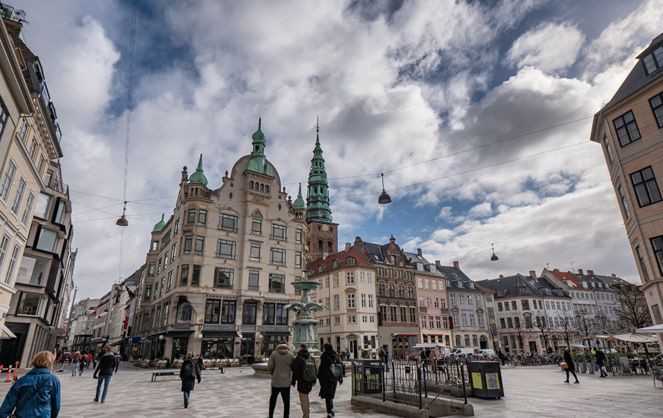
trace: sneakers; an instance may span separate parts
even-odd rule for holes
[[[100,400],[98,398],[94,398],[93,400],[94,402],[98,402]]]

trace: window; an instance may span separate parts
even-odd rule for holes
[[[264,303],[263,308],[263,325],[274,325],[275,321],[275,316],[276,304],[274,303]]]
[[[302,253],[300,252],[295,252],[295,267],[297,268],[301,268],[302,266]]]
[[[663,66],[663,46],[660,46],[651,53],[645,56],[642,60],[645,70],[648,76],[657,69]]]
[[[366,294],[361,293],[361,306],[362,308],[366,308],[367,306],[366,298]]]
[[[414,288],[409,286],[407,289],[407,297],[411,299],[415,298],[414,297]]]
[[[244,304],[242,316],[242,324],[256,325],[257,307],[257,302],[245,302]]]
[[[614,159],[613,158],[612,152],[608,141],[607,136],[604,136],[603,140],[607,156],[608,156],[610,163],[613,163]]]
[[[351,293],[347,295],[347,308],[350,309],[354,309],[355,307],[355,294]]]
[[[274,293],[285,293],[285,275],[270,273],[269,278],[269,287],[268,291]]]
[[[200,284],[200,280],[201,266],[199,265],[193,265],[193,268],[191,280],[191,285],[194,286],[199,286]]]
[[[207,225],[206,224],[207,211],[202,209],[200,209],[198,215],[198,225],[203,226]]]
[[[190,254],[191,252],[193,240],[193,236],[189,235],[187,235],[186,237],[185,235],[184,250],[184,254]]]
[[[255,291],[259,290],[259,271],[254,270],[250,270],[249,273],[249,277],[248,290],[252,290]]]
[[[626,216],[626,220],[630,218],[630,214],[625,197],[623,190],[621,186],[618,186],[618,191],[622,205],[623,208]]]
[[[196,240],[194,252],[195,255],[203,255],[204,241],[204,237],[202,236],[196,236]]]
[[[517,311],[517,302],[515,301],[511,301],[511,304],[512,310]]]
[[[372,272],[367,272],[367,282],[368,284],[372,284]]]
[[[160,248],[159,247],[158,241],[152,241],[150,251],[156,251]],[[189,249],[190,251],[190,246]]]
[[[145,288],[145,292],[144,299],[146,300],[150,300],[151,296],[152,285],[147,285]]]
[[[8,163],[8,166],[5,172],[4,176],[0,185],[0,197],[3,201],[7,201],[14,179],[17,169],[17,168],[14,162],[10,160]],[[1,108],[4,109],[4,106]]]
[[[188,225],[192,225],[195,221],[195,217],[196,211],[195,209],[189,209],[188,212],[187,219],[187,223]]]
[[[14,201],[11,208],[12,213],[13,213],[17,216],[20,209],[27,184],[26,180],[22,177],[20,178],[15,194]],[[57,224],[62,222],[57,222],[57,218],[56,220]],[[61,204],[64,206],[64,203]]]
[[[649,100],[653,112],[659,128],[663,128],[663,92],[657,95]]]
[[[285,226],[278,225],[274,224],[272,224],[272,233],[271,238],[280,241],[286,241],[286,233],[287,231]]]
[[[416,314],[416,308],[412,307],[410,307],[409,309],[409,313],[410,319],[409,317],[409,322],[414,323],[418,322],[417,321]]]
[[[643,274],[646,283],[647,282],[649,281],[648,272],[647,268],[646,267],[644,258],[642,256],[639,246],[635,246],[635,251],[639,261]]]
[[[172,278],[173,272],[172,270],[168,272],[166,290],[166,292],[169,292],[171,290],[172,286]]]
[[[192,305],[188,302],[182,302],[177,306],[176,323],[190,323],[192,315]]]
[[[346,273],[346,284],[350,285],[355,284],[354,273],[355,272],[349,271],[347,272]]]
[[[189,265],[188,264],[186,265],[182,265],[181,269],[180,280],[180,284],[181,286],[185,286],[187,285],[189,269]]]
[[[469,325],[473,327],[476,326],[476,318],[474,314],[469,314]]]
[[[19,255],[21,251],[21,245],[16,244],[13,249],[12,253],[8,267],[6,276],[5,283],[10,284],[12,283],[13,276],[16,266],[18,262]]]
[[[168,262],[168,252],[166,252],[164,256],[163,267],[164,271],[166,269]]]
[[[284,304],[277,304],[276,307],[276,325],[288,325],[288,311],[285,307],[288,305]]]
[[[470,346],[470,336],[468,335],[464,335],[464,338],[465,346],[468,347]]]
[[[217,267],[215,270],[214,283],[214,287],[221,288],[233,288],[234,269],[222,268]]]
[[[261,231],[262,221],[259,219],[254,219],[256,218],[252,219],[252,228],[251,232],[252,234],[261,235]]]
[[[30,218],[34,202],[35,196],[32,192],[30,192],[27,199],[25,208],[22,217],[21,223],[26,226]]]
[[[57,239],[57,232],[45,228],[41,228],[37,242],[35,248],[40,250],[49,252],[53,253],[56,249]]]
[[[334,287],[338,287],[339,285],[339,278],[338,274],[334,274],[333,278],[334,280]]]
[[[25,140],[28,128],[28,125],[25,119],[21,119],[18,130],[17,131],[17,138],[22,142],[26,141]]]
[[[37,316],[40,314],[41,302],[42,298],[40,294],[27,293],[23,293],[19,304],[17,314],[20,315],[24,315]]]
[[[434,327],[434,316],[430,315],[432,316],[429,316],[429,326],[432,330]]]
[[[619,139],[620,145],[623,147],[641,138],[638,127],[636,122],[632,111],[630,111],[612,121],[613,123]]]
[[[467,313],[461,313],[461,320],[462,326],[467,326],[468,323],[467,318]]]
[[[302,230],[300,229],[296,229],[296,235],[295,240],[296,238],[296,243],[302,243]]]
[[[528,328],[532,328],[532,321],[531,316],[525,316],[525,327]]]
[[[507,319],[508,328],[513,328],[513,319],[510,317],[508,318]]]
[[[180,231],[179,230],[180,219],[178,218],[175,223],[174,230],[174,234],[176,234]]]
[[[529,310],[529,301],[527,300],[523,300],[521,301],[522,303],[522,309],[525,310]]]
[[[31,160],[34,161],[34,158],[36,154],[37,148],[37,143],[36,139],[33,138],[31,142],[30,149],[29,147],[28,153],[30,157]]]
[[[504,318],[500,318],[500,325],[501,329],[507,328],[506,327],[505,320]]]
[[[368,306],[369,308],[373,308],[374,304],[374,299],[372,294],[369,294],[368,297]]]
[[[450,305],[452,306],[456,305],[456,298],[455,294],[450,294]]]
[[[171,248],[171,262],[173,262],[175,260],[177,247],[177,243],[174,243],[172,247]]]
[[[421,326],[422,328],[426,328],[427,326],[427,315],[421,315]]]
[[[476,347],[479,346],[478,341],[478,336],[476,335],[472,335],[472,339],[473,345],[474,346]]]
[[[237,232],[238,218],[237,216],[230,215],[224,214],[220,214],[219,228],[223,230],[233,232]]]
[[[236,306],[236,301],[224,300],[222,304],[221,323],[226,324],[235,324]]]
[[[640,207],[642,207],[661,201],[661,197],[652,168],[651,166],[636,172],[630,175],[633,185]]]
[[[285,249],[275,248],[271,248],[270,261],[270,263],[276,265],[285,266],[286,264],[286,260],[285,256],[286,252]]]
[[[207,299],[206,302],[205,313],[205,317],[204,319],[206,323],[218,324],[220,315],[220,300],[216,299]]]
[[[514,317],[514,324],[515,328],[520,328],[521,326],[520,318],[518,317]]]
[[[233,241],[231,241],[220,239],[217,242],[217,252],[216,256],[222,258],[234,259],[236,251],[236,243]]]
[[[391,297],[395,297],[395,286],[393,284],[389,284],[388,287],[388,296]]]
[[[250,247],[250,260],[253,261],[260,261],[260,244],[252,243]]]

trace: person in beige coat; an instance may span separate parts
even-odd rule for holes
[[[270,356],[268,363],[268,370],[271,375],[271,394],[269,402],[269,418],[273,418],[275,408],[278,396],[280,393],[284,404],[284,418],[289,418],[290,404],[290,389],[292,370],[292,364],[294,360],[294,356],[289,349],[286,342],[281,342]]]

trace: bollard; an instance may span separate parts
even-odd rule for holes
[[[220,368],[220,374],[224,374],[225,372],[224,368],[222,365]]]
[[[12,368],[10,364],[7,375],[7,380],[5,381],[10,382],[11,380]]]

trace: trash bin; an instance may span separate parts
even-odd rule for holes
[[[500,398],[504,397],[504,393],[501,374],[500,363],[495,361],[468,361],[467,364],[472,391],[471,396],[485,399]]]

